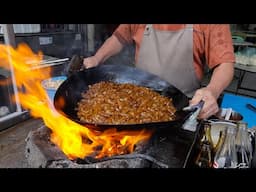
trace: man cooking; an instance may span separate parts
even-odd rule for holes
[[[230,29],[228,24],[146,24],[121,24],[97,51],[95,55],[84,59],[83,63],[86,68],[93,67],[103,63],[110,57],[120,52],[124,46],[131,43],[135,43],[136,47],[135,56],[135,65],[139,68],[154,74],[162,78],[180,90],[189,97],[191,98],[190,103],[192,105],[197,104],[201,99],[205,102],[203,108],[200,113],[199,118],[203,119],[207,118],[219,111],[217,99],[233,79],[234,71],[234,65],[235,59]],[[213,72],[209,83],[206,87],[201,87],[201,82],[204,72],[204,67],[207,65]]]

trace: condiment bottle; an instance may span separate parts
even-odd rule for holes
[[[251,162],[252,158],[252,145],[250,140],[249,133],[247,129],[247,123],[245,122],[239,121],[241,122],[237,122],[237,128],[238,132],[237,133],[235,142],[238,159],[238,167],[241,168],[246,168],[250,167]]]
[[[210,168],[212,167],[213,157],[212,152],[213,148],[213,144],[211,136],[211,124],[207,122],[207,123],[204,124],[204,133],[203,137],[200,142],[200,147],[199,152],[195,161],[196,166],[203,168]]]
[[[238,164],[237,155],[235,144],[236,131],[235,127],[227,126],[225,132],[226,135],[224,141],[222,145],[216,152],[214,159],[213,167],[216,168],[236,168]]]

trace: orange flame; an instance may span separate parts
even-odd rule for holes
[[[98,158],[120,154],[130,153],[134,151],[134,146],[139,142],[148,139],[152,134],[149,130],[123,131],[117,131],[115,128],[106,130],[102,132],[96,131],[80,125],[56,112],[51,102],[41,84],[42,80],[50,78],[51,69],[42,69],[38,68],[31,70],[31,62],[33,65],[40,65],[43,57],[42,51],[35,54],[26,44],[20,44],[16,49],[6,45],[0,45],[0,66],[6,68],[12,64],[19,93],[18,94],[20,102],[23,108],[29,110],[32,116],[42,118],[46,126],[52,130],[51,141],[58,146],[69,159],[84,158],[89,155],[93,155]]]

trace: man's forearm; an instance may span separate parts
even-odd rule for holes
[[[110,57],[118,53],[122,50],[123,46],[119,41],[113,34],[111,37],[109,37],[99,49],[96,53],[95,55],[99,63],[102,63]]]
[[[234,74],[234,63],[223,63],[214,69],[214,70],[210,81],[206,88],[209,88],[211,90],[213,94],[216,98],[217,99],[220,95],[231,82],[233,78]]]

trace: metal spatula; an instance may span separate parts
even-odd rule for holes
[[[189,118],[183,123],[182,128],[185,130],[194,131],[192,132],[196,131],[197,126],[198,122],[197,123],[197,118],[202,108],[203,108],[204,102],[202,99],[198,104],[191,106],[189,106],[182,109],[185,111],[193,111]]]

